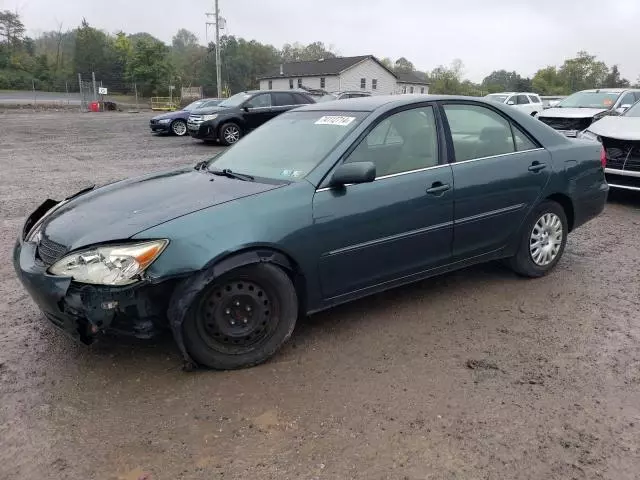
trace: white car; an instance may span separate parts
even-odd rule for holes
[[[578,133],[582,131],[601,118],[611,115],[615,116],[623,113],[640,99],[640,89],[610,88],[602,88],[579,91],[567,97],[554,107],[546,109],[537,116],[539,120],[569,137],[576,137]]]
[[[493,101],[510,105],[523,111],[533,116],[540,112],[544,109],[542,101],[538,94],[526,92],[504,92],[502,93],[496,93],[487,95],[483,98]]]

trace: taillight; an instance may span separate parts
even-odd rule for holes
[[[600,156],[602,168],[606,168],[607,161],[606,156],[606,151],[604,147],[602,147]]]

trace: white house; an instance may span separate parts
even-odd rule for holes
[[[411,72],[400,72],[396,73],[397,81],[397,93],[410,94],[425,94],[429,92],[429,85],[427,81],[420,78],[415,74]]]
[[[310,89],[320,89],[327,92],[350,91],[364,91],[369,92],[373,95],[383,95],[403,93],[409,93],[412,88],[414,93],[428,93],[428,84],[412,74],[397,74],[389,69],[372,55],[365,56],[328,58],[319,60],[284,63],[259,79],[261,90],[305,88]]]

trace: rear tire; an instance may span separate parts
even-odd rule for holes
[[[214,369],[225,370],[249,367],[265,362],[286,342],[293,332],[298,314],[298,301],[295,289],[287,274],[275,265],[264,263],[242,267],[224,274],[201,291],[190,307],[183,326],[184,340],[187,351],[197,363]]]
[[[563,207],[559,204],[550,200],[545,200],[533,210],[525,223],[516,255],[507,260],[510,266],[517,274],[527,277],[534,278],[543,276],[550,272],[556,266],[563,254],[566,244],[568,232],[568,223]]]
[[[240,127],[236,123],[230,122],[221,126],[219,140],[222,145],[229,146],[234,144],[238,142],[242,136],[242,131]]]
[[[171,133],[177,136],[185,136],[187,133],[187,127],[186,123],[182,120],[175,120],[171,125]]]

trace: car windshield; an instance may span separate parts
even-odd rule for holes
[[[235,107],[240,106],[243,102],[251,97],[251,94],[246,93],[242,92],[234,95],[223,101],[218,106],[227,108],[231,107]]]
[[[205,102],[205,100],[198,100],[184,107],[183,110],[187,111],[191,111],[196,109],[203,105]]]
[[[510,97],[507,95],[491,94],[484,97],[489,100],[494,101],[499,103],[503,103]]]
[[[625,112],[624,112],[623,116],[630,117],[640,117],[640,102],[636,102],[636,103]]]
[[[564,108],[596,108],[609,109],[614,105],[620,94],[619,93],[605,92],[594,92],[584,91],[575,93],[558,103],[557,107]]]
[[[208,167],[210,171],[219,171],[229,169],[235,172],[253,176],[284,181],[299,181],[315,168],[340,142],[348,134],[369,114],[365,112],[293,111],[276,117],[248,135],[235,145],[216,157]]]

